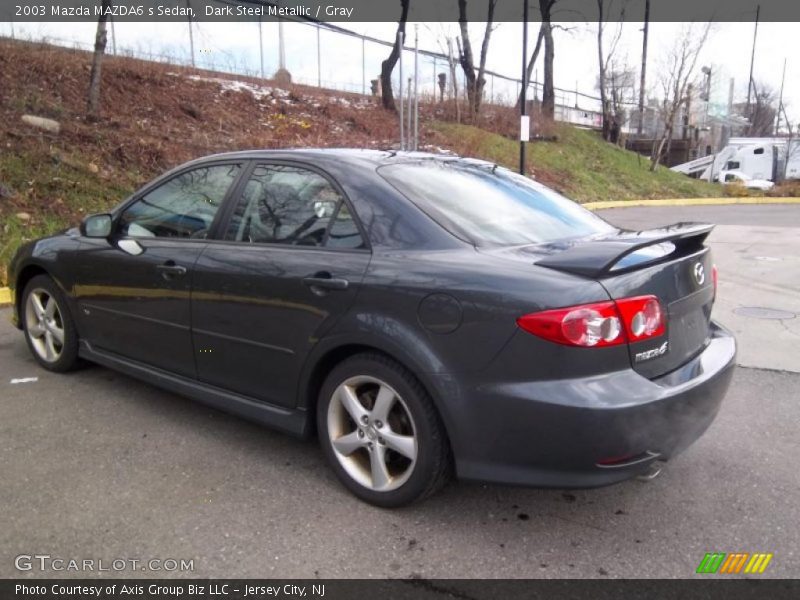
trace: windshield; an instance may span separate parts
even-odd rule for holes
[[[392,185],[453,235],[479,246],[534,244],[607,233],[615,231],[613,227],[586,209],[540,184],[502,168],[483,163],[472,163],[461,160],[425,160],[382,166],[377,172]]]

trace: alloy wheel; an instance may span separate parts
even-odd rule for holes
[[[58,361],[64,348],[65,332],[63,318],[59,307],[54,297],[48,292],[41,288],[36,288],[28,294],[25,311],[26,329],[33,349],[41,359],[48,363],[54,363]]]
[[[361,485],[371,490],[381,492],[394,490],[403,485],[411,475],[416,464],[418,452],[418,442],[414,422],[407,405],[396,391],[386,383],[374,377],[356,376],[345,380],[334,391],[328,407],[327,422],[328,436],[336,458],[350,477]]]

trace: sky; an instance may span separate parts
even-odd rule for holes
[[[320,65],[318,70],[316,27],[287,22],[284,26],[287,66],[295,81],[315,85],[320,78],[326,87],[361,91],[363,78],[368,91],[370,79],[376,78],[389,49],[369,42],[362,46],[362,41],[323,30],[320,35]],[[792,123],[800,123],[800,41],[796,23],[760,23],[758,30],[753,78],[779,92],[784,59],[788,59],[783,100]],[[196,60],[199,66],[215,66],[224,70],[245,70],[257,75],[260,70],[259,32],[257,23],[204,23],[193,24]],[[596,23],[565,23],[555,34],[555,86],[596,96],[597,69]],[[697,65],[710,65],[713,71],[734,79],[736,102],[746,99],[754,23],[715,23]],[[189,27],[182,23],[116,23],[114,30],[117,52],[132,51],[138,54],[153,54],[189,60]],[[489,69],[518,79],[521,69],[522,23],[496,23],[486,64]],[[92,48],[96,24],[90,23],[15,23],[12,34],[25,39],[48,39],[61,44]],[[648,92],[655,92],[664,55],[685,23],[650,23],[648,59]],[[414,32],[418,31],[420,48],[441,52],[446,48],[444,38],[458,36],[458,25],[453,23],[408,23],[407,45],[414,47]],[[642,40],[641,23],[622,23],[622,32],[615,56],[639,73]],[[271,75],[278,67],[277,24],[264,22],[261,33],[266,75]],[[349,30],[390,41],[396,29],[396,23],[338,23]],[[419,77],[423,92],[432,92],[436,72],[446,71],[444,65],[422,59]],[[490,78],[486,92],[509,99],[517,94],[516,84]],[[485,23],[471,23],[470,34],[474,51],[478,53]],[[413,53],[405,52],[405,76],[413,73]],[[529,23],[529,40],[532,49],[538,30],[538,23]],[[11,23],[0,23],[0,35],[11,35]],[[615,31],[619,24],[606,23],[607,38]],[[543,70],[540,57],[534,78],[540,81]],[[592,108],[590,100],[578,99],[583,108]],[[574,94],[556,100],[574,103]]]

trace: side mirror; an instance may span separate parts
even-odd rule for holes
[[[112,216],[109,214],[95,214],[86,217],[81,224],[80,229],[82,235],[86,237],[95,238],[106,238],[111,235],[112,225]]]

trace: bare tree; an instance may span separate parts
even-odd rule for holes
[[[98,118],[100,106],[100,96],[102,63],[107,43],[107,22],[111,4],[111,0],[102,0],[101,13],[98,18],[98,23],[96,33],[94,50],[90,75],[90,79],[87,106],[87,119],[92,120]]]
[[[391,75],[400,55],[401,49],[399,41],[399,35],[396,35],[394,44],[388,58],[382,62],[380,80],[381,80],[382,102],[384,108],[390,110],[396,110],[392,87]],[[405,30],[410,4],[410,0],[400,0],[402,9],[400,19],[398,22],[397,34],[402,33],[405,37]]]
[[[754,101],[750,106],[750,114],[747,116],[750,122],[748,129],[748,135],[752,137],[763,137],[772,135],[777,111],[776,106],[776,95],[775,91],[764,83],[753,80],[752,85],[754,96]]]
[[[555,104],[554,71],[554,53],[553,26],[551,21],[553,8],[558,0],[540,0],[540,11],[542,22],[545,52],[544,59],[544,72],[542,106],[542,116],[550,121],[554,120]]]
[[[473,53],[468,30],[467,7],[467,0],[458,0],[459,14],[459,23],[461,34],[461,40],[459,44],[459,61],[465,76],[466,88],[470,112],[473,119],[478,115],[482,101],[485,84],[485,68],[491,34],[494,27],[493,20],[495,7],[498,0],[488,0],[487,20],[482,43],[479,66],[476,73]]]
[[[786,153],[784,161],[781,180],[786,180],[790,163],[796,159],[800,160],[800,144],[795,136],[795,129],[792,124],[786,113],[786,102],[780,104],[780,109],[785,119],[788,136],[786,140]],[[797,168],[793,166],[792,175],[796,174]]]
[[[664,96],[661,116],[665,125],[660,139],[656,145],[651,160],[650,170],[655,171],[661,159],[667,141],[672,139],[676,119],[682,106],[686,102],[690,85],[695,77],[695,70],[699,55],[707,39],[711,23],[703,24],[701,30],[697,32],[696,23],[684,26],[681,32],[676,36],[672,47],[665,54],[661,72],[660,83]]]
[[[610,46],[605,50],[603,36],[607,25],[606,20],[613,8],[614,0],[596,0],[598,10],[597,41],[599,72],[599,87],[602,115],[602,135],[604,140],[608,141],[611,134],[612,117],[607,85],[607,74],[622,33],[622,25],[624,21],[625,5],[623,0],[620,10],[620,18],[617,24],[616,31],[612,34]]]
[[[616,144],[619,140],[620,129],[629,119],[629,107],[634,106],[636,97],[636,86],[637,74],[634,69],[622,60],[618,61],[614,60],[606,67],[603,96],[605,104],[607,116],[609,123],[607,140]],[[600,78],[598,75],[597,89],[601,90]]]
[[[454,47],[455,45],[450,27],[445,27],[443,23],[439,23],[440,28],[438,32],[434,30],[429,26],[425,26],[436,39],[441,52],[447,59],[449,74],[448,97],[453,98],[457,122],[461,123],[461,110],[457,72],[458,61],[454,53]]]

